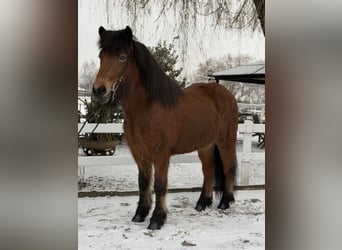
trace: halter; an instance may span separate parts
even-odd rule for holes
[[[115,95],[117,90],[119,86],[119,84],[121,84],[123,80],[123,75],[125,74],[127,67],[128,63],[128,59],[130,56],[131,55],[126,55],[126,63],[118,80],[113,83],[111,89],[109,90],[113,92],[112,95],[111,101],[114,102],[115,98]]]
[[[112,100],[110,101],[114,102],[116,92],[119,86],[119,85],[123,80],[123,73],[118,80],[114,82],[111,89],[109,90],[113,92],[112,95]]]

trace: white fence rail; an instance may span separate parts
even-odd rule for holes
[[[264,121],[265,119],[265,104],[252,104],[242,103],[238,103],[239,112],[240,111],[245,111],[253,113],[255,113],[259,114],[259,117],[261,121]]]
[[[249,185],[249,171],[252,160],[265,160],[265,152],[260,153],[252,152],[252,135],[255,133],[265,133],[265,124],[255,124],[249,120],[245,120],[245,124],[238,124],[238,132],[243,134],[243,151],[238,153],[237,154],[238,159],[241,160],[240,185]],[[134,158],[130,155],[122,156],[88,156],[78,155],[78,167],[108,165],[126,165],[135,164]],[[99,124],[93,123],[89,123],[85,124],[79,123],[78,128],[79,134],[89,133],[93,132],[100,133],[123,133],[123,129],[122,124],[116,123]],[[191,163],[200,162],[197,153],[191,153],[172,156],[170,160],[171,163]]]

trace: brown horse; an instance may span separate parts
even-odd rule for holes
[[[138,167],[139,173],[138,181],[140,193],[138,205],[132,222],[143,222],[151,209],[152,175],[154,165],[154,189],[156,196],[156,204],[148,229],[160,229],[166,220],[167,212],[166,201],[168,169],[170,156],[177,154],[181,154],[197,150],[201,161],[204,178],[203,188],[195,209],[201,211],[212,204],[214,181],[217,190],[223,193],[218,208],[225,209],[234,201],[233,191],[236,168],[236,153],[235,148],[238,118],[237,104],[233,95],[222,85],[215,83],[202,83],[194,84],[182,90],[177,83],[168,77],[162,70],[147,48],[141,43],[133,39],[132,30],[127,26],[125,30],[107,31],[101,25],[99,29],[100,41],[100,68],[93,86],[94,97],[99,101],[109,103],[116,103],[120,101],[124,112],[124,127],[125,137]]]

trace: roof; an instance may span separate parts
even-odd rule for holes
[[[225,70],[213,73],[211,76],[215,78],[216,81],[223,80],[233,81],[240,82],[250,83],[265,84],[265,63],[264,61],[260,61],[258,62],[252,63],[238,66]]]

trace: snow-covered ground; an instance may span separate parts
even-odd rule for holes
[[[168,194],[167,201],[169,212],[167,222],[161,230],[155,231],[147,230],[150,216],[142,223],[135,223],[131,222],[138,200],[138,196],[83,198],[78,198],[78,233],[79,249],[221,249],[265,249],[265,190],[247,191],[235,191],[236,202],[227,210],[223,211],[216,208],[219,201],[215,199],[213,206],[202,212],[197,212],[194,208],[199,196],[199,192],[175,193]],[[134,191],[138,190],[138,174],[136,165],[123,165],[121,166],[93,166],[85,168],[84,179],[86,185],[81,191]],[[169,173],[169,188],[202,187],[203,176],[200,163],[184,164],[170,164]],[[265,161],[252,162],[250,173],[250,184],[265,184]],[[124,155],[129,154],[129,149],[124,145],[119,145],[114,155]],[[256,140],[253,145],[253,151],[258,152],[264,151],[256,147]],[[241,152],[242,146],[240,141],[237,145],[237,150]]]
[[[78,227],[78,233],[79,249],[85,250],[90,249],[182,249],[265,249],[265,194],[263,189],[257,191],[239,191],[235,193],[236,202],[227,210],[222,211],[216,208],[219,200],[214,201],[214,206],[202,212],[198,212],[193,208],[199,196],[199,192],[177,193],[168,194],[167,201],[169,213],[167,221],[161,230],[153,231],[147,229],[149,218],[143,223],[131,223],[136,207],[138,196],[115,197],[79,198]]]

